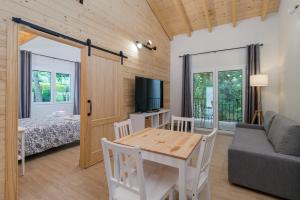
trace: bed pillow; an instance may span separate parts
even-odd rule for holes
[[[278,114],[279,115],[276,115],[269,131],[268,138],[272,144],[274,148],[275,152],[276,152],[288,155],[300,156],[300,124],[290,119]]]
[[[264,124],[263,124],[266,134],[267,135],[268,135],[270,128],[274,119],[277,114],[278,113],[276,113],[272,111],[266,111],[264,118]]]
[[[67,113],[64,111],[56,111],[52,113],[53,117],[63,117],[67,116]]]

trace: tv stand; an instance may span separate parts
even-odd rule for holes
[[[152,113],[159,112],[161,110],[159,109],[154,109],[156,110],[152,110],[145,112],[148,113]]]
[[[160,110],[148,112],[140,113],[133,113],[129,115],[132,122],[133,130],[134,132],[137,131],[147,128],[151,127],[156,128],[163,128],[168,124],[170,123],[170,110],[168,109],[160,109]]]

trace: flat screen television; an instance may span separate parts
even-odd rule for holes
[[[155,80],[147,78],[141,77],[135,77],[135,111],[138,112],[145,112],[156,111],[163,107],[163,81],[159,80]]]

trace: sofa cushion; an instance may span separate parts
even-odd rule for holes
[[[274,119],[277,114],[278,113],[276,113],[272,111],[266,111],[264,118],[264,123],[263,125],[267,135],[268,135],[269,131],[269,130]]]
[[[260,125],[255,124],[241,123],[237,123],[236,126],[236,128],[240,128],[255,129],[264,130],[264,127]]]
[[[231,148],[248,152],[251,152],[261,154],[259,153],[264,154],[268,153],[272,154],[275,153],[274,149],[265,134],[265,131],[261,129],[255,129],[241,128],[237,128],[235,132],[234,138],[232,143]]]
[[[274,119],[272,123],[272,125],[269,131],[268,138],[272,144],[276,152],[288,155],[300,156],[300,124],[294,121],[283,116],[278,114]]]

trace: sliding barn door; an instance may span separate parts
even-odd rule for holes
[[[119,119],[120,113],[120,74],[119,72],[121,67],[119,58],[108,55],[93,49],[91,56],[86,56],[85,68],[81,73],[83,77],[83,80],[81,80],[82,92],[81,96],[83,101],[81,105],[83,106],[81,116],[82,121],[81,126],[82,133],[81,142],[81,156],[80,161],[81,167],[86,168],[104,159],[103,158],[102,148],[100,142],[101,138],[106,138],[109,140],[114,140],[113,123]]]

